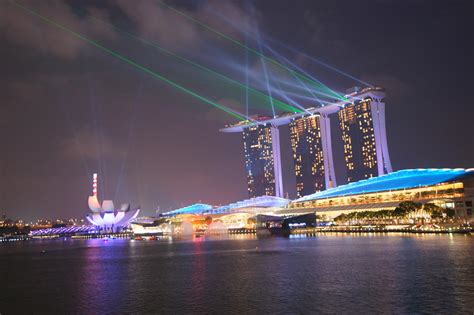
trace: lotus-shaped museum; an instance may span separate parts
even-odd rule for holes
[[[93,195],[88,197],[88,205],[91,212],[85,217],[89,222],[97,227],[102,231],[107,232],[120,232],[123,228],[127,227],[132,220],[136,218],[140,211],[139,207],[131,211],[130,204],[122,204],[120,208],[116,209],[112,200],[103,200],[102,205],[100,205],[97,195],[97,174],[94,174],[93,185]]]

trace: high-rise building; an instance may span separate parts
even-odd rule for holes
[[[283,197],[281,170],[280,152],[279,143],[279,130],[270,124],[257,124],[244,128],[242,133],[243,138],[246,172],[247,173],[248,193],[251,198],[265,195],[272,196]]]
[[[318,114],[293,119],[289,124],[291,145],[293,154],[296,180],[296,189],[298,197],[304,196],[310,194],[332,187],[336,186],[332,156],[329,119],[326,114]]]
[[[353,182],[374,177],[388,173],[392,171],[388,153],[385,129],[385,104],[381,102],[382,93],[374,94],[350,104],[345,105],[338,113],[344,147],[344,151],[348,182]],[[380,98],[375,97],[380,95]]]
[[[321,137],[321,130],[319,120],[319,116],[313,115],[308,117],[297,118],[289,124],[290,138],[293,154],[296,179],[296,186],[297,196],[300,197],[311,194],[315,192],[325,189],[324,171],[324,161]]]
[[[354,88],[342,99],[332,103],[317,107],[306,108],[304,113],[284,113],[275,117],[253,117],[235,124],[228,125],[221,129],[222,133],[243,133],[249,197],[268,195],[283,196],[282,185],[278,126],[289,124],[291,141],[293,152],[298,196],[306,195],[321,190],[336,187],[336,182],[331,139],[330,116],[338,113],[340,126],[342,131],[348,181],[351,182],[385,174],[392,172],[388,151],[385,127],[385,105],[382,101],[385,96],[384,89],[379,87],[368,87],[363,89]]]

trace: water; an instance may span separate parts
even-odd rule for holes
[[[275,238],[257,239],[252,236],[218,237],[168,241],[90,240],[32,241],[0,244],[0,313],[88,313],[254,313],[417,313],[472,314],[474,307],[474,237],[462,235],[338,235],[334,234],[310,238]]]

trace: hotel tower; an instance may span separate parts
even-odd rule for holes
[[[294,168],[296,179],[296,188],[297,196],[300,197],[319,191],[336,186],[334,171],[331,146],[329,119],[325,114],[314,114],[294,119],[289,123],[290,137],[294,163]]]
[[[353,103],[345,105],[338,113],[344,149],[344,155],[348,182],[353,182],[381,175],[392,172],[392,169],[388,153],[387,142],[385,128],[385,104],[381,102],[381,98],[385,95],[375,94],[367,96],[358,100]]]
[[[282,125],[289,125],[296,180],[296,190],[299,197],[337,186],[336,181],[331,140],[330,115],[337,115],[342,133],[343,146],[347,177],[347,182],[352,182],[378,176],[392,172],[388,150],[385,126],[385,105],[382,101],[385,96],[384,89],[377,87],[371,87],[360,90],[356,89],[352,93],[345,95],[345,100],[319,107],[306,109],[304,113],[288,113],[272,118],[262,118],[250,120],[227,126],[220,131],[230,133],[241,132],[243,136],[245,160],[249,197],[268,195],[283,197],[281,170],[279,135],[278,127]]]
[[[246,128],[242,131],[247,180],[249,197],[251,198],[265,195],[272,196],[282,197],[283,193],[281,171],[279,131],[276,127],[269,124],[258,124]]]

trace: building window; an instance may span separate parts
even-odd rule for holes
[[[472,207],[472,201],[467,201],[465,202],[466,206],[467,207]]]
[[[467,212],[467,216],[470,217],[472,216],[472,210],[473,209],[469,208],[465,211]]]

